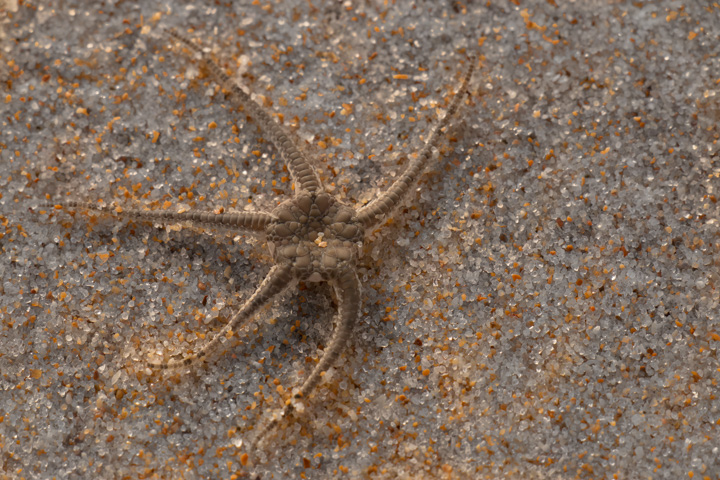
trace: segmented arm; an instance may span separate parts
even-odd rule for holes
[[[359,210],[356,218],[367,228],[371,228],[381,222],[383,216],[393,210],[403,199],[409,191],[411,186],[418,180],[432,154],[432,149],[436,146],[442,130],[448,125],[468,90],[468,85],[477,62],[477,57],[473,56],[468,61],[468,66],[459,89],[452,100],[444,117],[434,126],[428,139],[416,158],[412,160],[402,175],[383,194],[367,205]]]
[[[280,152],[285,162],[293,180],[297,185],[296,192],[303,190],[314,192],[320,190],[321,184],[318,176],[308,161],[279,124],[264,111],[262,107],[241,89],[239,85],[224,72],[221,67],[206,54],[195,44],[185,37],[169,29],[163,30],[172,38],[180,42],[193,51],[199,54],[202,60],[208,67],[217,81],[230,92],[232,99],[243,107],[246,111],[269,137],[274,145]]]
[[[65,201],[60,204],[45,204],[46,207],[58,209],[79,208],[108,213],[116,216],[163,224],[186,223],[200,227],[221,227],[245,230],[255,232],[264,232],[266,225],[274,219],[272,214],[264,212],[242,212],[217,214],[210,212],[177,212],[130,209],[123,209],[116,206],[95,204],[86,202],[72,201]]]
[[[336,289],[339,293],[340,302],[338,323],[329,344],[322,357],[300,389],[294,396],[295,399],[306,397],[311,394],[319,383],[324,372],[332,367],[347,343],[359,314],[361,293],[359,280],[354,270],[345,270],[335,282]],[[274,418],[258,431],[251,445],[251,450],[255,449],[265,436],[279,424],[280,420],[290,414],[295,407],[291,401],[285,405],[281,415]]]
[[[177,355],[167,362],[161,363],[148,362],[149,368],[162,369],[174,369],[182,367],[187,367],[211,354],[226,342],[228,333],[237,327],[244,328],[252,319],[253,315],[276,295],[280,293],[291,284],[293,277],[289,266],[274,265],[258,288],[240,309],[211,341],[207,343],[196,353],[186,357],[178,358],[182,355]]]

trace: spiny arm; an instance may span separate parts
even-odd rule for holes
[[[468,66],[459,89],[452,100],[444,117],[434,126],[428,139],[416,158],[412,160],[404,172],[384,193],[369,204],[359,210],[356,218],[368,229],[382,222],[383,216],[397,207],[409,191],[411,186],[416,183],[425,168],[440,137],[442,130],[447,127],[465,95],[468,91],[468,85],[477,62],[477,57],[473,56],[468,61]]]
[[[332,337],[322,357],[300,389],[294,396],[295,399],[304,398],[311,394],[320,382],[323,373],[333,366],[340,354],[346,346],[360,312],[360,283],[354,270],[348,270],[341,273],[336,281],[336,289],[339,293],[339,297],[341,301],[339,308],[339,319]],[[251,450],[254,450],[267,434],[277,427],[281,419],[290,414],[295,407],[290,400],[285,406],[281,415],[275,417],[263,427],[261,427],[251,444]]]
[[[202,346],[199,351],[186,357],[177,356],[166,362],[160,363],[147,362],[149,367],[155,369],[174,369],[188,366],[207,357],[223,345],[229,332],[237,327],[243,329],[252,319],[253,315],[276,295],[280,293],[292,283],[293,277],[289,266],[274,265],[258,288],[240,309],[211,341]]]
[[[250,115],[254,120],[269,137],[274,145],[280,152],[285,162],[293,180],[297,185],[296,191],[305,190],[312,193],[321,189],[321,184],[318,176],[308,161],[279,124],[264,111],[262,107],[240,88],[238,84],[225,73],[222,68],[207,55],[194,43],[185,37],[169,29],[164,29],[167,34],[201,56],[202,61],[207,65],[215,78],[223,87],[229,91],[233,100],[244,108],[246,113]]]
[[[188,223],[193,226],[202,227],[232,228],[255,232],[264,232],[267,224],[275,218],[270,213],[262,212],[241,212],[217,214],[210,212],[177,212],[150,210],[124,209],[115,206],[76,201],[64,201],[59,204],[43,204],[49,208],[55,208],[70,209],[75,208],[103,212],[121,217],[163,224]]]

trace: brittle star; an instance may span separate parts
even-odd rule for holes
[[[56,208],[82,208],[157,224],[185,223],[192,226],[232,228],[245,233],[265,233],[274,265],[256,290],[214,338],[200,347],[197,352],[185,357],[179,354],[162,363],[149,362],[148,367],[155,369],[171,369],[187,367],[215,352],[234,329],[246,327],[256,312],[295,281],[326,281],[333,285],[339,300],[339,318],[330,342],[322,357],[302,385],[286,403],[280,415],[276,415],[257,432],[251,445],[252,449],[287,416],[297,407],[293,402],[306,397],[314,391],[325,371],[332,367],[346,344],[360,313],[361,287],[356,271],[356,265],[366,233],[381,223],[402,202],[425,169],[443,130],[447,127],[466,93],[477,58],[470,58],[459,89],[451,101],[444,116],[437,122],[419,153],[411,160],[403,173],[388,189],[369,204],[356,209],[339,201],[324,190],[320,178],[304,155],[281,126],[268,114],[213,60],[197,45],[182,35],[166,29],[167,34],[197,54],[215,79],[229,94],[229,98],[243,109],[266,133],[283,158],[295,187],[294,197],[282,202],[270,212],[247,212],[229,213],[148,211],[75,201],[52,204]]]

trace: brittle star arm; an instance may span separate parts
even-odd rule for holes
[[[241,89],[239,85],[225,73],[219,65],[214,61],[199,47],[188,39],[172,30],[164,29],[166,33],[174,39],[180,42],[194,52],[200,55],[201,59],[208,67],[212,74],[222,87],[229,91],[232,100],[241,105],[244,109],[270,138],[275,147],[279,150],[286,164],[292,178],[298,187],[295,191],[305,190],[312,193],[321,189],[320,179],[308,161],[284,130],[263,108]]]
[[[322,357],[298,392],[294,394],[294,399],[304,398],[311,394],[321,380],[323,373],[333,365],[346,345],[359,315],[361,294],[359,280],[354,270],[345,270],[335,281],[335,287],[340,299],[338,322],[332,337]],[[277,426],[281,420],[292,412],[295,408],[291,400],[287,402],[280,416],[275,417],[263,427],[261,427],[251,444],[251,450],[255,449],[265,436]]]
[[[441,135],[441,131],[448,126],[468,90],[468,85],[478,59],[474,56],[469,59],[469,64],[459,89],[452,100],[444,117],[434,126],[428,139],[418,155],[413,159],[400,177],[379,197],[359,210],[356,217],[366,228],[372,228],[381,222],[386,214],[392,211],[404,198],[423,172]]]
[[[245,212],[223,213],[218,214],[211,212],[175,212],[150,210],[126,209],[109,205],[100,205],[92,203],[76,201],[65,201],[59,204],[44,204],[50,208],[77,208],[108,213],[116,216],[162,224],[188,223],[194,226],[202,227],[221,227],[237,229],[254,232],[264,232],[266,226],[275,218],[272,214],[264,212]]]
[[[229,321],[211,341],[202,346],[198,352],[185,357],[178,355],[166,362],[160,363],[148,362],[149,368],[166,369],[173,369],[188,366],[210,355],[227,341],[227,336],[233,329],[245,327],[252,319],[254,314],[275,296],[280,293],[292,283],[293,277],[290,266],[284,265],[274,265],[260,285],[252,295],[242,306],[238,312],[233,315]]]

